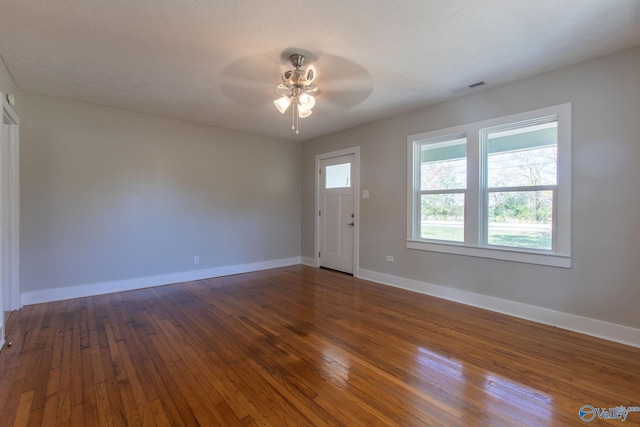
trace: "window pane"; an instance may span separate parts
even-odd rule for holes
[[[351,186],[350,177],[351,179],[351,162],[342,164],[327,166],[325,174],[326,176],[325,184],[325,188],[343,188]]]
[[[548,185],[557,185],[557,122],[552,122],[503,131],[487,133],[487,162],[488,184],[489,188]]]
[[[431,239],[453,241],[460,242],[464,242],[464,204],[465,198],[464,194],[457,193],[455,194],[425,194],[421,195],[421,214],[420,237],[424,239]]]
[[[490,192],[488,211],[489,216],[488,233],[488,244],[495,245],[533,249],[552,250],[552,227],[553,191],[520,191],[518,192]]]
[[[433,190],[466,189],[467,181],[466,138],[461,138],[453,140],[439,143],[424,144],[420,146],[420,190],[426,191]]]

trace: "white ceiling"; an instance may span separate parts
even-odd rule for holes
[[[327,0],[323,1],[259,0],[0,0],[0,53],[20,90],[160,115],[281,138],[305,140],[456,97],[451,91],[482,80],[490,87],[624,49],[640,45],[640,0]],[[273,104],[273,90],[288,62],[282,58],[294,47],[310,54],[321,92],[313,115],[301,121],[299,137],[290,129],[291,115],[278,113]]]

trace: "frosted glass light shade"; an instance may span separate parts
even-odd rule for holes
[[[300,105],[298,109],[298,117],[300,118],[304,118],[309,117],[312,113],[311,109],[308,109]]]
[[[286,110],[287,110],[291,103],[291,99],[287,96],[283,96],[274,101],[274,103],[276,107],[280,112],[280,113],[284,114]]]
[[[304,108],[309,110],[313,109],[316,103],[316,101],[314,97],[313,96],[306,93],[304,93],[300,95],[299,100],[300,105]]]

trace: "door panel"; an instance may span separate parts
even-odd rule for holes
[[[351,195],[341,195],[339,201],[340,199],[339,211],[340,209],[339,218],[340,218],[339,225],[341,227],[340,236],[339,248],[338,252],[340,256],[352,258],[353,234],[354,229],[352,225],[348,225],[354,223],[353,216],[353,201]]]
[[[322,248],[322,252],[333,254],[338,254],[339,238],[339,221],[335,213],[339,210],[339,196],[335,195],[326,195],[324,199],[325,203],[323,208],[325,221],[324,240],[324,247]]]

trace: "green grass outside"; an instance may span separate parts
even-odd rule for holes
[[[492,245],[520,248],[547,250],[552,250],[552,243],[551,230],[534,230],[512,229],[489,230],[489,244]],[[464,242],[464,230],[462,225],[458,226],[445,226],[434,225],[423,227],[421,237],[425,239],[429,239],[459,242]]]

